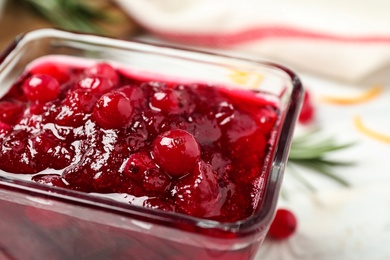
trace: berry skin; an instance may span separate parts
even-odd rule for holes
[[[136,107],[143,107],[143,104],[145,101],[144,93],[142,91],[139,86],[133,85],[127,85],[117,89],[116,91],[119,92],[123,93],[134,105]]]
[[[43,132],[38,134],[34,137],[29,139],[29,144],[31,143],[36,153],[35,157],[36,157],[40,165],[44,166],[48,168],[52,168],[57,170],[62,169],[70,164],[73,158],[74,154],[72,150],[63,142],[57,140],[53,134],[49,132]]]
[[[142,184],[145,190],[148,191],[163,193],[163,192],[167,191],[170,185],[170,179],[165,173],[160,170],[156,168],[149,170],[145,172],[143,182]]]
[[[185,94],[177,90],[169,88],[162,88],[155,92],[150,99],[150,107],[155,110],[161,112],[165,114],[178,114],[182,113],[186,111],[189,103],[188,98]]]
[[[49,75],[43,74],[36,74],[27,79],[25,83],[23,84],[22,89],[25,95],[29,101],[36,102],[45,102],[50,101],[58,97],[60,90],[60,86],[57,80]]]
[[[58,80],[58,82],[63,83],[64,83],[69,80],[70,74],[69,76],[68,68],[64,65],[53,63],[42,63],[33,67],[30,72],[35,75],[36,74],[45,74],[49,75]]]
[[[10,133],[12,130],[12,126],[11,126],[8,124],[1,121],[0,122],[0,135]]]
[[[100,76],[96,76],[92,75],[93,76],[88,76],[82,79],[78,82],[76,84],[76,89],[82,89],[87,91],[91,91],[92,93],[100,95],[109,92],[114,86],[114,84],[108,79]]]
[[[116,71],[112,66],[107,63],[101,62],[103,63],[98,63],[93,66],[88,68],[85,70],[85,74],[88,76],[97,76],[102,77],[107,79],[114,85],[116,85],[118,83],[119,79],[119,77]]]
[[[294,214],[290,211],[286,209],[278,209],[276,213],[275,217],[272,223],[268,232],[269,236],[274,239],[279,240],[285,239],[293,235],[297,227],[297,220]]]
[[[152,150],[152,156],[157,164],[164,170],[169,174],[174,177],[180,177],[185,175],[192,171],[199,160],[200,156],[200,149],[199,145],[195,139],[193,135],[192,135],[186,131],[178,129],[167,131],[161,134],[153,141]]]
[[[124,174],[134,180],[138,182],[142,182],[144,177],[145,172],[151,169],[156,168],[156,166],[149,154],[145,152],[137,152],[139,153],[132,154],[128,159],[125,166],[124,170]]]
[[[130,102],[128,98],[123,94],[118,92],[110,92],[100,97],[100,99],[96,102],[95,107],[93,112],[93,116],[99,126],[105,129],[118,129],[123,127],[130,123],[133,116],[133,107]]]
[[[214,213],[219,211],[217,205],[221,197],[216,176],[213,171],[211,165],[206,163],[203,161],[199,161],[191,174],[180,179],[178,181],[174,191],[175,204],[181,211],[192,216],[199,217],[203,217],[212,216]]]
[[[314,119],[315,113],[315,109],[312,103],[311,97],[308,91],[305,91],[304,95],[304,99],[302,107],[300,114],[298,118],[299,123],[303,124],[307,124],[313,121]]]
[[[56,117],[56,123],[63,126],[69,126],[78,127],[84,123],[86,114],[92,112],[96,101],[97,97],[90,92],[80,89],[78,89],[71,92],[69,92],[64,100],[63,105],[60,112]]]
[[[23,114],[25,106],[21,103],[7,101],[3,101],[1,102],[0,103],[0,121],[7,124],[13,125],[17,123],[21,118]]]

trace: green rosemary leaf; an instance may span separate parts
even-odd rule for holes
[[[353,145],[353,143],[338,145],[330,142],[328,143],[311,144],[306,146],[302,145],[303,146],[298,146],[293,143],[290,152],[290,159],[307,159],[311,158],[313,159],[322,157],[324,154],[335,151],[344,149],[349,147]]]
[[[312,192],[315,192],[316,190],[314,186],[302,175],[299,172],[295,167],[292,167],[292,164],[290,164],[288,165],[289,173],[292,175],[307,189]]]
[[[345,180],[336,174],[332,172],[329,166],[329,165],[321,163],[320,161],[312,161],[308,160],[306,161],[302,161],[298,163],[296,163],[304,167],[314,170],[314,172],[319,173],[331,179],[344,186],[348,187],[349,185],[349,183]],[[297,162],[292,162],[295,163]]]
[[[317,159],[322,158],[325,154],[350,147],[355,144],[353,142],[342,144],[337,144],[334,138],[321,136],[320,130],[317,128],[309,131],[305,134],[299,136],[295,136],[293,140],[290,152],[289,159]]]
[[[345,143],[339,144],[334,138],[322,136],[321,130],[317,128],[309,131],[304,134],[298,136],[294,136],[291,147],[287,166],[290,170],[292,165],[296,165],[310,169],[314,172],[323,175],[344,186],[349,186],[348,182],[338,175],[333,172],[333,167],[340,166],[349,166],[355,164],[352,162],[338,161],[336,160],[328,159],[330,154],[336,151],[348,148],[354,145],[354,142]],[[301,175],[296,172],[292,172],[292,175],[300,181],[308,190],[314,191],[314,187]]]
[[[95,25],[95,21],[105,17],[105,12],[93,8],[82,1],[72,0],[19,0],[33,8],[36,12],[46,19],[62,29],[86,32],[89,33],[94,33],[103,34],[104,32],[99,26]]]

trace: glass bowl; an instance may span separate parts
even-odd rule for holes
[[[4,95],[12,84],[32,62],[45,57],[76,58],[84,58],[96,60],[107,60],[123,66],[140,75],[160,75],[168,78],[230,86],[235,88],[266,91],[277,97],[280,104],[280,116],[273,137],[273,143],[263,170],[262,180],[259,185],[261,202],[254,214],[248,218],[231,223],[193,217],[181,214],[130,205],[103,197],[41,184],[24,179],[19,176],[0,171],[0,206],[2,210],[0,226],[0,256],[12,259],[188,259],[252,259],[263,241],[274,216],[285,167],[287,161],[294,128],[301,105],[303,89],[297,75],[282,66],[266,62],[182,49],[133,41],[125,41],[97,36],[69,32],[52,29],[41,29],[20,35],[0,57],[0,97]]]

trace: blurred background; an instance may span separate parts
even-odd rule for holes
[[[101,0],[88,0],[80,1],[76,0],[64,1],[55,1],[13,0],[9,1],[5,0],[0,0],[0,49],[3,49],[13,41],[17,35],[36,29],[50,27],[94,33],[120,38],[128,38],[138,33],[140,29],[131,18],[122,11],[113,1]]]
[[[310,128],[320,129],[320,137],[316,136],[312,143],[334,148],[353,141],[353,146],[343,149],[326,150],[319,159],[339,162],[321,172],[320,160],[315,161],[316,167],[302,167],[298,165],[287,169],[279,206],[292,210],[298,219],[298,228],[295,234],[287,240],[279,241],[267,240],[258,254],[257,259],[315,259],[319,260],[370,259],[390,259],[390,248],[386,245],[390,238],[390,167],[387,162],[390,154],[390,91],[390,15],[390,2],[386,0],[327,0],[277,0],[271,1],[249,0],[186,0],[159,0],[147,1],[125,0],[0,0],[0,51],[13,41],[17,35],[39,28],[51,27],[97,34],[123,39],[138,39],[238,55],[255,59],[271,60],[289,67],[298,73],[310,98],[304,106],[311,114],[308,120],[297,125],[298,134]],[[308,145],[309,154],[319,146]]]

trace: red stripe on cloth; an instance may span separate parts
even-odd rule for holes
[[[163,38],[180,42],[213,47],[226,47],[260,40],[275,39],[283,39],[290,38],[316,40],[351,43],[374,44],[390,44],[390,35],[354,36],[348,36],[332,34],[321,33],[305,30],[280,26],[269,26],[265,27],[257,27],[243,30],[231,33],[184,33],[172,32],[151,28],[146,28],[151,32]]]

